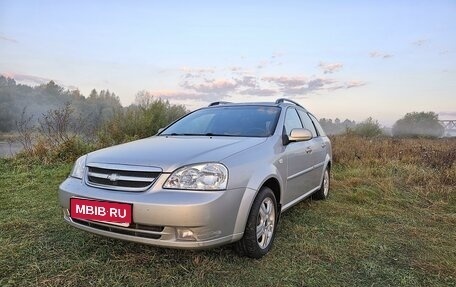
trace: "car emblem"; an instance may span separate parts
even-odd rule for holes
[[[115,173],[108,175],[107,179],[108,179],[112,182],[114,182],[118,180],[119,179],[119,175]]]

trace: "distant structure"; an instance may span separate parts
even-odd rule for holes
[[[439,120],[440,124],[445,128],[444,133],[444,137],[456,137],[456,120]]]

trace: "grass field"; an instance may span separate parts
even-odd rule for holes
[[[100,237],[72,228],[64,223],[57,199],[57,187],[70,171],[71,164],[38,165],[15,159],[0,159],[0,286],[151,286],[170,285],[195,286],[456,286],[456,140],[404,140],[378,139],[370,140],[351,137],[338,137],[333,139],[334,159],[332,194],[327,201],[303,201],[283,215],[272,252],[259,261],[237,256],[230,246],[204,251],[187,251],[164,249]]]

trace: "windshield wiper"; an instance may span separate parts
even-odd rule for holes
[[[205,134],[189,133],[173,133],[169,134],[161,134],[164,136],[205,136]]]
[[[238,137],[242,135],[225,134],[209,133],[202,134],[196,133],[195,133],[172,133],[168,134],[162,134],[162,136],[219,136],[234,137]]]
[[[234,137],[240,137],[241,135],[225,134],[209,133],[203,134],[206,136],[219,136]]]

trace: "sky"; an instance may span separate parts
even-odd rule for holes
[[[15,1],[0,0],[0,74],[15,78],[17,82],[38,85],[52,80],[69,89],[79,89],[86,97],[92,89],[108,89],[118,95],[123,105],[129,105],[134,101],[136,93],[143,90],[176,104],[185,104],[190,110],[204,106],[213,101],[273,101],[278,98],[286,97],[297,101],[319,117],[361,120],[372,117],[388,127],[406,113],[414,111],[433,111],[439,113],[440,119],[456,119],[456,1],[226,1],[222,3],[211,1]]]

